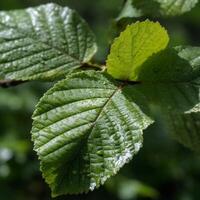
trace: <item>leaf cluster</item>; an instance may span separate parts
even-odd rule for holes
[[[159,23],[147,20],[129,25],[114,41],[106,62],[106,66],[101,66],[97,64],[91,64],[91,60],[97,49],[94,35],[85,21],[74,11],[66,7],[61,7],[53,3],[37,7],[21,10],[0,12],[0,71],[1,83],[7,83],[35,80],[60,80],[48,91],[44,95],[39,102],[33,115],[32,139],[34,143],[34,149],[37,153],[40,160],[42,175],[51,188],[53,197],[64,194],[74,194],[86,192],[100,186],[110,177],[117,173],[124,164],[130,161],[143,145],[143,131],[150,125],[158,120],[156,116],[161,116],[160,120],[165,128],[174,138],[195,151],[199,152],[200,134],[199,135],[200,121],[200,48],[187,46],[170,47],[169,42],[170,38],[167,32]],[[165,1],[153,0],[151,6],[159,6],[160,14],[179,14],[189,10],[195,5],[196,1],[177,1]],[[141,1],[133,0],[130,5],[140,6],[145,10],[147,5],[145,0]],[[131,3],[127,1],[126,5]]]

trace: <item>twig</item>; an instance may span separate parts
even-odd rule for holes
[[[0,87],[4,88],[13,87],[23,83],[27,81],[23,81],[9,80],[0,80]]]
[[[97,63],[92,63],[88,62],[90,63],[84,63],[82,66],[82,68],[86,68],[87,70],[87,68],[96,69],[94,68],[101,70],[102,70],[106,67],[105,66],[96,64]]]

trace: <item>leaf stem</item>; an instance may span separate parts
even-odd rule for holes
[[[105,70],[105,66],[104,65],[100,65],[95,63],[87,62],[89,63],[84,63],[82,66],[82,67],[87,68],[94,68],[104,71]]]
[[[27,81],[23,81],[9,80],[0,80],[0,87],[5,88],[16,86],[20,84],[24,83]]]

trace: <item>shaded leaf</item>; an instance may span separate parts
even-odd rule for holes
[[[174,16],[183,14],[191,10],[198,2],[198,0],[150,0],[127,0],[117,20],[120,20],[124,18],[136,18],[141,17],[145,15],[156,17],[159,16]]]
[[[174,138],[186,146],[197,152],[200,152],[200,114],[199,110],[200,94],[200,83],[199,79],[200,75],[200,48],[196,47],[176,47],[177,57],[174,50],[171,54],[164,52],[162,56],[160,55],[153,57],[144,64],[141,68],[141,73],[139,77],[142,82],[132,87],[132,92],[135,93],[137,92],[144,96],[143,99],[146,99],[146,104],[150,109],[152,117],[156,122],[156,118],[159,118],[163,125],[165,130]],[[143,100],[142,104],[145,104]],[[139,100],[137,103],[139,105]]]
[[[199,60],[200,52],[200,48],[196,47],[177,47],[175,48],[167,49],[158,53],[158,54],[152,56],[139,68],[138,72],[137,81],[167,82],[177,82],[190,81],[195,79],[199,77],[200,75],[200,58]]]
[[[185,0],[164,0],[166,1],[160,0],[154,0],[154,1],[159,3],[160,5],[160,13],[163,15],[172,15],[170,16],[178,15],[182,14],[191,10],[198,2],[198,0],[189,0],[191,1]]]

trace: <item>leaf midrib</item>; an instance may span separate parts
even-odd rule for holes
[[[79,147],[82,143],[84,146],[85,142],[83,141],[87,141],[95,126],[97,121],[99,120],[105,108],[109,103],[114,96],[126,85],[124,83],[123,85],[119,85],[114,91],[102,107],[101,111],[99,113],[95,119],[92,126],[91,125],[91,129],[90,130],[92,131],[88,131],[88,135],[86,135],[85,139],[79,144],[78,145]],[[73,156],[73,162],[78,159],[79,159],[79,156],[78,156],[81,150],[81,148],[79,148],[79,149]],[[69,162],[70,161],[66,162],[65,163],[65,164]],[[64,175],[63,178],[64,180]],[[60,181],[60,183],[59,186],[61,183]]]
[[[105,103],[102,107],[101,111],[99,113],[93,123],[94,123],[94,126],[92,128],[91,133],[93,129],[96,124],[96,123],[100,118],[105,108],[109,103],[114,96],[121,90],[122,90],[125,85],[123,84],[124,85],[119,85],[116,89],[115,91],[114,89],[114,91]]]
[[[92,132],[96,124],[96,123],[100,118],[105,108],[109,103],[114,96],[125,86],[123,85],[118,86],[116,89],[115,89],[111,95],[106,101],[102,107],[101,111],[99,113],[92,123],[90,130],[89,132],[88,130],[88,133],[85,138],[85,142],[86,140],[87,142],[88,138]],[[49,142],[53,139],[54,139],[56,138],[52,138]],[[63,147],[62,146],[60,147],[59,148],[59,149]],[[76,155],[80,152],[78,151]],[[60,135],[56,136],[59,137],[60,137]],[[41,148],[41,147],[42,146],[38,147]],[[58,150],[53,150],[56,151]]]

